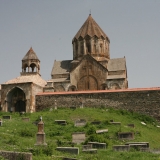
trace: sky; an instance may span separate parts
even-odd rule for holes
[[[0,84],[4,83],[9,80],[20,76],[22,64],[22,59],[31,47],[32,47],[41,62],[40,73],[43,79],[47,80],[51,79],[51,71],[53,66],[54,60],[73,60],[72,39],[88,17],[90,12],[93,18],[107,35],[110,39],[110,54],[111,58],[119,58],[126,57],[128,80],[129,88],[160,87],[160,71],[159,73],[160,65],[160,0],[82,0],[16,0],[12,1],[8,0],[0,0]]]

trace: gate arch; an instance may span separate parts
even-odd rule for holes
[[[16,87],[12,89],[8,92],[7,97],[7,110],[13,112],[26,112],[26,103],[25,99],[26,101],[26,96],[23,90],[17,87]]]

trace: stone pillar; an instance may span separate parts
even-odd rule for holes
[[[93,39],[90,39],[91,49],[91,56],[93,53]]]
[[[84,54],[85,56],[86,54],[86,42],[84,38],[83,42]]]
[[[38,124],[38,131],[36,137],[37,137],[37,141],[35,145],[47,145],[47,143],[45,141],[45,137],[44,128],[44,124],[42,120],[42,116],[41,119],[39,123]]]
[[[78,41],[78,54],[77,52],[78,57],[78,59],[81,53],[81,48],[80,43],[82,42]]]
[[[106,57],[106,49],[105,46],[106,48],[105,44],[105,40],[103,40],[103,49],[104,57]]]

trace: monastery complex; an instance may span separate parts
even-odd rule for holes
[[[65,60],[59,61],[55,60],[53,67],[51,71],[51,78],[48,82],[42,78],[40,74],[40,61],[37,55],[31,47],[22,60],[22,71],[19,77],[9,80],[1,85],[1,111],[22,112],[32,112],[36,111],[36,95],[39,93],[67,92],[108,90],[123,90],[128,88],[127,74],[126,61],[125,57],[112,59],[110,57],[110,39],[95,21],[90,14],[82,26],[72,39],[73,53],[73,60]]]

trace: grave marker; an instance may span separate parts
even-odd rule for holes
[[[4,115],[6,116],[2,116],[2,118],[8,120],[6,119],[11,119],[11,116],[9,115]]]
[[[103,129],[101,130],[96,130],[96,132],[97,134],[104,133],[108,132],[108,129]]]
[[[67,125],[66,120],[55,120],[55,124],[56,123],[60,125],[66,125],[66,123]]]
[[[88,145],[92,145],[92,148],[101,149],[106,149],[106,143],[92,142],[88,142]]]
[[[79,148],[77,147],[57,147],[56,150],[66,152],[73,154],[77,154],[78,156],[79,152]]]
[[[31,119],[27,117],[23,117],[22,120],[26,122],[29,122],[30,120]]]
[[[134,133],[132,132],[119,132],[118,134],[118,138],[121,139],[129,139],[127,140],[131,139],[130,140],[134,139]]]
[[[42,120],[42,117],[40,118],[41,120],[38,124],[38,131],[36,137],[37,137],[37,141],[35,145],[47,145],[47,143],[45,141],[45,137],[44,128],[44,124]]]
[[[130,146],[128,145],[114,145],[113,148],[114,151],[129,151],[130,150]]]
[[[78,144],[79,144],[85,141],[86,137],[85,138],[85,133],[83,132],[74,132],[76,133],[72,133],[72,142]]]
[[[78,126],[76,127],[81,126],[85,126],[86,124],[86,120],[82,119],[79,119],[75,121],[75,126]]]

